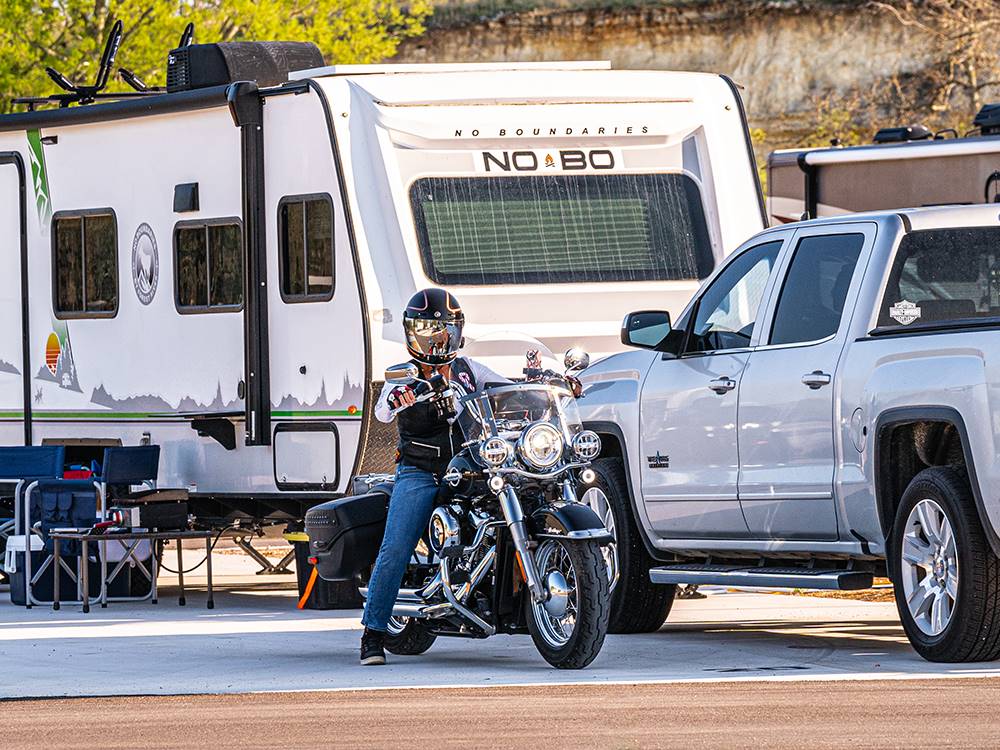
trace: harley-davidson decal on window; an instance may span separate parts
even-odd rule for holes
[[[900,301],[889,308],[889,316],[902,325],[908,325],[921,318],[921,308],[914,303],[904,300]]]

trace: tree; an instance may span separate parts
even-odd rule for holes
[[[1000,4],[995,0],[896,0],[892,2],[875,1],[872,5],[893,16],[902,24],[921,31],[931,45],[933,64],[925,73],[923,84],[929,88],[930,107],[933,112],[958,114],[968,121],[982,106],[985,93],[1000,86]]]
[[[46,95],[56,89],[43,70],[50,65],[77,83],[92,83],[105,40],[115,20],[122,20],[126,31],[116,64],[129,68],[150,85],[164,83],[167,52],[176,45],[187,22],[195,22],[197,42],[253,40],[315,41],[329,63],[367,63],[391,57],[401,39],[423,33],[422,21],[430,11],[428,0],[416,0],[405,7],[397,0],[41,0],[2,0],[0,7],[0,111],[9,111],[11,97]],[[122,82],[115,80],[108,90],[126,90]]]

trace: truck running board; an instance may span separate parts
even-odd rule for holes
[[[650,581],[659,584],[685,584],[747,586],[753,587],[855,590],[872,588],[873,573],[864,571],[788,567],[747,567],[720,565],[674,564],[650,569]]]

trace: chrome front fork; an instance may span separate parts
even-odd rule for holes
[[[549,594],[538,573],[528,542],[527,528],[520,502],[513,488],[508,485],[503,488],[499,494],[500,505],[516,551],[521,561],[530,594],[535,601],[541,603],[547,600]]]

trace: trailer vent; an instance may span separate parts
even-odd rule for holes
[[[973,122],[974,125],[980,129],[980,133],[985,136],[1000,135],[1000,103],[986,104],[977,114]]]
[[[309,42],[229,42],[225,43],[190,45],[172,50],[167,58],[167,92],[175,92],[224,85],[237,81],[255,81],[261,86],[275,86],[287,81],[289,72],[325,66],[325,62],[318,46]]]
[[[896,143],[931,139],[934,135],[932,131],[923,125],[905,126],[879,129],[874,138],[874,143],[878,144],[889,143]]]

